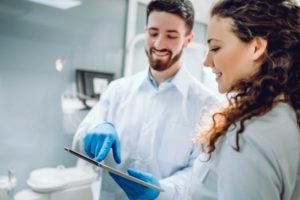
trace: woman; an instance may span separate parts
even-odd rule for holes
[[[203,148],[204,152],[194,163],[192,179],[187,184],[192,184],[188,196],[184,199],[209,200],[300,200],[300,55],[300,8],[291,0],[224,0],[219,2],[213,7],[207,33],[209,50],[204,63],[207,67],[211,67],[216,76],[220,93],[226,93],[229,101],[228,107],[218,113],[214,114],[211,127],[196,138]],[[130,174],[145,181],[155,184],[155,179],[142,173]],[[132,188],[123,191],[134,191],[137,186],[120,179],[118,183],[122,187]],[[144,193],[150,194],[148,199],[160,198],[159,192],[145,188]],[[129,199],[139,199],[137,191]]]
[[[300,10],[296,3],[291,0],[224,0],[215,4],[211,12],[211,18],[208,26],[207,35],[209,50],[204,62],[205,66],[210,67],[215,74],[220,93],[227,93],[229,104],[227,108],[213,115],[213,122],[211,126],[206,132],[200,134],[197,138],[205,152],[195,161],[191,190],[189,195],[190,199],[221,200],[275,200],[279,199],[290,200],[300,200],[300,133],[299,129],[300,121]]]

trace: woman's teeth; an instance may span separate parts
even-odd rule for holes
[[[222,76],[222,72],[214,71],[213,72],[216,76],[216,78],[218,78]]]

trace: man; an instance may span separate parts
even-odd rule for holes
[[[166,191],[158,195],[160,199],[167,199],[180,198],[180,194],[186,190],[185,180],[189,178],[191,167],[197,155],[196,147],[192,145],[191,140],[193,136],[194,130],[202,115],[207,113],[211,106],[216,104],[216,98],[186,71],[180,60],[184,48],[188,46],[193,38],[192,28],[194,21],[194,10],[192,4],[189,0],[152,0],[147,7],[147,24],[145,28],[146,40],[146,51],[149,61],[150,68],[131,77],[123,78],[112,82],[101,98],[99,102],[92,110],[81,124],[76,135],[75,140],[83,141],[81,145],[89,156],[99,161],[104,160],[109,165],[125,171],[129,168],[133,168],[150,173],[159,180],[158,184]],[[125,194],[114,180],[104,171],[102,175],[101,199],[125,199]],[[139,199],[148,199],[147,194],[140,194]],[[111,148],[113,156],[109,153]]]

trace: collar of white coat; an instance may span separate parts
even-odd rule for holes
[[[185,66],[183,64],[179,69],[175,76],[165,81],[168,82],[170,84],[174,85],[177,90],[184,96],[186,96],[188,93],[189,88],[191,84],[191,78],[193,78],[187,70]],[[154,85],[151,82],[150,76],[151,76],[149,68],[148,68],[142,72],[142,76],[140,76],[140,79],[138,83],[137,84],[138,89],[145,85],[145,84],[149,84]]]

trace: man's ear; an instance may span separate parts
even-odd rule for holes
[[[255,37],[252,42],[252,57],[254,61],[257,61],[261,59],[262,58],[263,58],[265,52],[267,47],[267,42],[268,44],[267,40],[261,37]]]
[[[188,46],[192,41],[194,37],[194,33],[192,32],[190,33],[186,36],[185,37],[185,41],[183,46],[184,48],[188,47]]]

